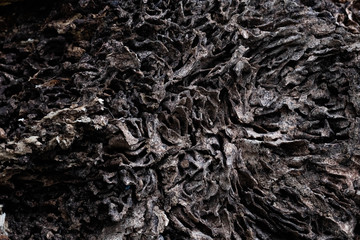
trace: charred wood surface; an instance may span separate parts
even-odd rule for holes
[[[67,0],[63,1],[0,1],[0,25],[0,203],[2,207],[0,237],[14,239],[298,239],[359,239],[360,170],[360,37],[359,33],[360,5],[359,1],[303,0],[130,0],[126,1]]]

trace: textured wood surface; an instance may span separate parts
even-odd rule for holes
[[[4,205],[9,237],[15,239],[268,239],[359,239],[360,233],[360,117],[360,58],[359,9],[357,1],[307,0],[206,0],[110,0],[66,0],[25,2],[0,8],[0,202]]]

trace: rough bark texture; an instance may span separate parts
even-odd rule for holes
[[[11,239],[293,239],[359,239],[360,169],[360,64],[359,5],[358,1],[303,0],[130,0],[126,1],[67,0],[63,1],[24,1],[0,7],[0,199],[8,226],[3,226]]]

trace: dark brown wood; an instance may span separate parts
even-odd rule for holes
[[[305,0],[205,0],[82,0],[46,1],[38,0],[21,2],[0,7],[0,199],[6,218],[0,237],[14,239],[301,239],[359,239],[360,167],[360,66],[359,1]],[[0,1],[1,6],[10,1]]]

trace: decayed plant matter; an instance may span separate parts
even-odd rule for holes
[[[4,204],[8,234],[11,239],[343,239],[354,239],[360,235],[359,217],[360,189],[359,169],[360,159],[359,136],[360,130],[359,5],[358,1],[302,0],[205,0],[131,0],[127,1],[67,0],[63,1],[24,1],[0,7],[0,180],[0,204]]]

